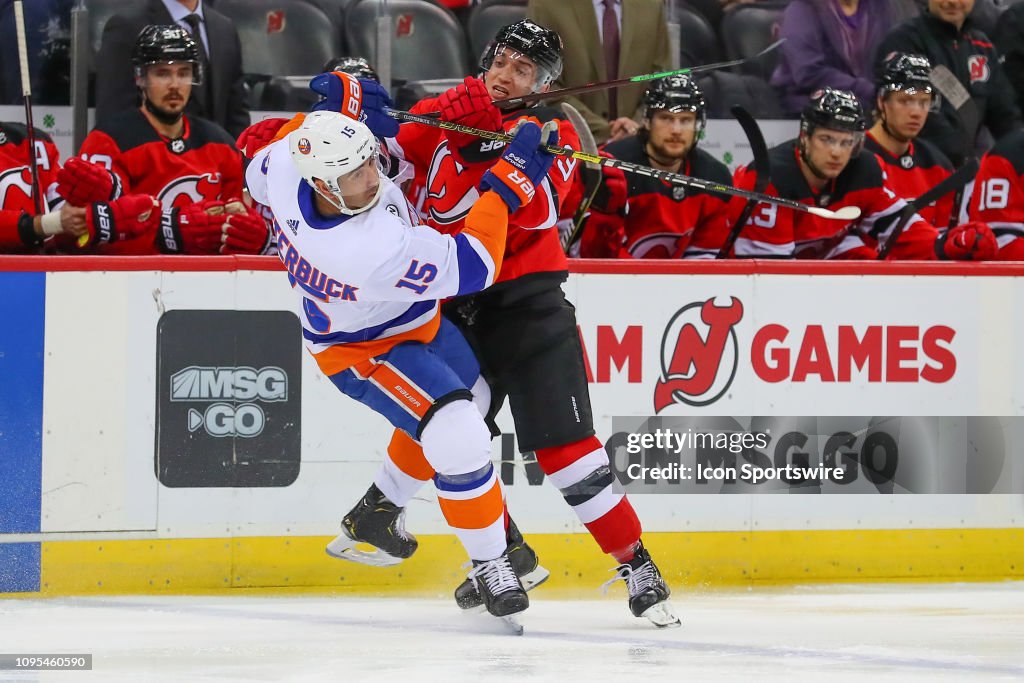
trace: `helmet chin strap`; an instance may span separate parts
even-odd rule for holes
[[[807,152],[807,136],[802,136],[800,140],[800,157],[804,163],[814,176],[821,180],[830,180],[830,178],[826,175],[811,161],[810,156]]]
[[[365,206],[355,209],[348,207],[343,197],[337,194],[324,192],[313,183],[311,181],[310,184],[317,193],[333,207],[343,214],[351,216],[357,215],[371,209],[376,205],[383,190],[383,182],[379,182],[375,193],[370,199]]]
[[[911,142],[912,138],[898,134],[894,130],[889,127],[886,114],[885,116],[884,109],[879,112],[883,130],[891,137],[899,143],[904,144]]]

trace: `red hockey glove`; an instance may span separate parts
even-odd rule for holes
[[[936,243],[936,251],[939,258],[947,260],[969,260],[978,261],[995,259],[998,249],[998,245],[995,237],[987,223],[977,221],[973,221],[949,229]]]
[[[549,146],[557,144],[558,134],[557,123],[553,121],[545,123],[543,129],[532,122],[522,120],[513,131],[514,137],[496,164],[485,173],[481,180],[481,188],[495,191],[507,205],[511,214],[534,197],[536,187],[545,177],[553,162],[553,155],[540,148],[542,137]]]
[[[443,93],[438,99],[442,120],[495,132],[502,130],[502,118],[500,110],[491,103],[491,98],[482,80],[472,77],[466,77],[463,83]],[[457,152],[468,146],[478,146],[482,143],[491,143],[474,135],[450,131],[444,131],[451,149]],[[469,161],[476,161],[471,153]]]
[[[118,177],[102,165],[87,162],[77,157],[72,157],[67,160],[57,175],[57,191],[66,201],[74,206],[83,206],[96,202],[108,202],[120,195],[121,185]]]
[[[623,247],[625,239],[624,218],[620,215],[613,213],[608,213],[598,210],[592,210],[587,218],[583,228],[580,240],[580,258],[623,258]]]
[[[160,222],[160,202],[151,196],[142,194],[127,195],[109,203],[95,203],[86,209],[86,219],[89,239],[76,242],[80,248],[100,244],[107,244],[120,240],[125,240],[155,231]]]
[[[628,183],[624,172],[620,169],[607,166],[601,166],[602,175],[601,184],[595,196],[594,203],[599,209],[608,213],[622,213],[626,206],[628,195]],[[608,154],[602,152],[601,156],[611,158]]]
[[[263,252],[268,243],[269,231],[266,221],[256,213],[232,213],[226,217],[223,228],[223,240],[220,253],[225,254],[259,254]]]
[[[237,139],[236,146],[247,159],[253,158],[258,151],[272,142],[282,126],[289,121],[285,118],[272,118],[263,120],[251,125],[242,132]]]
[[[226,219],[224,202],[213,200],[206,200],[168,211],[163,212],[160,228],[157,238],[157,247],[164,253],[205,254],[218,254],[222,243],[223,227]]]

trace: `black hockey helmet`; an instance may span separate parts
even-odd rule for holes
[[[930,79],[932,65],[926,57],[921,55],[899,52],[891,52],[885,59],[883,63],[883,71],[879,84],[879,94],[884,97],[888,93],[896,91],[903,91],[913,94],[917,92],[932,94],[934,89]]]
[[[665,77],[652,82],[643,95],[642,102],[645,108],[644,118],[649,119],[653,111],[666,110],[673,113],[686,112],[694,112],[697,116],[698,131],[703,129],[706,119],[706,103],[702,93],[694,80],[689,75],[677,75]]]
[[[193,83],[201,83],[202,69],[197,45],[189,33],[184,29],[176,25],[148,25],[140,31],[132,52],[132,63],[137,77],[144,75],[145,67],[157,63],[176,63],[187,62],[193,64]]]
[[[480,65],[482,72],[488,72],[495,57],[502,48],[508,48],[527,57],[536,64],[538,72],[535,84],[535,90],[551,83],[560,75],[563,67],[562,54],[562,40],[556,32],[546,28],[528,19],[524,19],[501,28],[481,56]]]
[[[810,100],[803,110],[801,118],[801,132],[809,136],[818,127],[863,134],[867,127],[867,121],[860,103],[852,93],[827,87],[812,94]]]
[[[322,72],[334,72],[336,71],[346,73],[361,79],[369,79],[380,83],[379,76],[366,59],[362,57],[336,57],[327,61],[323,67]]]

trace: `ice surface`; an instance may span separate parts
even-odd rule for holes
[[[488,617],[463,615],[449,600],[274,594],[102,597],[0,601],[0,653],[93,653],[94,672],[0,672],[0,681],[280,681],[529,681],[646,683],[653,680],[872,680],[1024,680],[1024,582],[992,584],[886,584],[702,593],[678,590],[673,602],[684,620],[681,629],[659,630],[628,613],[624,600],[547,600],[543,586],[532,593],[533,605],[521,618],[527,633],[522,637],[506,635]]]

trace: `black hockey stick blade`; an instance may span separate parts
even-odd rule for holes
[[[951,192],[955,192],[964,186],[977,174],[979,167],[979,162],[977,158],[971,157],[956,171],[941,182],[920,196],[908,202],[901,212],[893,229],[885,243],[879,251],[877,260],[884,260],[888,255],[907,226],[917,212]]]
[[[753,157],[752,166],[757,173],[753,190],[762,194],[770,182],[770,162],[766,143],[759,125],[750,113],[740,105],[733,105],[731,112],[743,129],[751,147]],[[757,202],[749,199],[744,206],[737,220],[715,258],[722,259],[727,257],[756,206]]]

